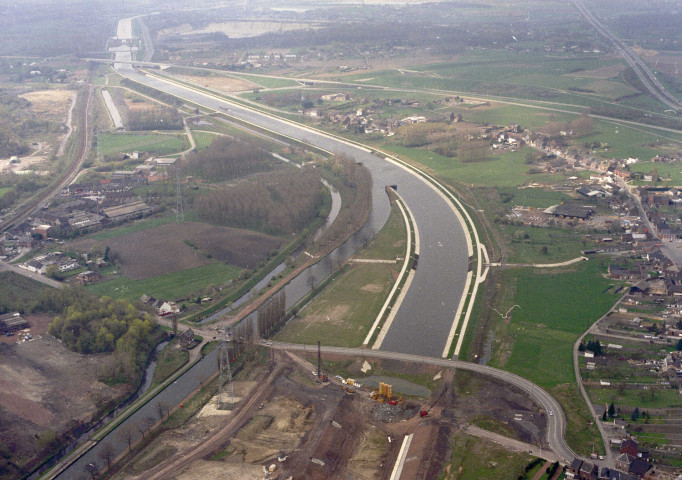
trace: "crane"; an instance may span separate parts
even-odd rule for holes
[[[444,388],[438,396],[426,409],[422,409],[420,412],[420,417],[426,417],[430,414],[429,413],[432,408],[440,399],[445,393],[447,390],[447,388]]]

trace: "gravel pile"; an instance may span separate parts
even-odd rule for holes
[[[387,403],[377,403],[371,410],[372,415],[376,420],[388,423],[395,421],[399,417],[401,413],[401,406],[397,405],[391,405]]]

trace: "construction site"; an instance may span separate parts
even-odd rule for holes
[[[452,435],[483,419],[506,426],[508,435],[520,441],[541,446],[545,422],[542,412],[530,399],[509,385],[472,374],[389,360],[369,360],[328,355],[323,359],[311,352],[307,358],[287,351],[271,350],[268,361],[235,376],[222,374],[218,393],[182,426],[165,431],[122,460],[111,478],[202,480],[206,478],[223,479],[434,479],[445,467]],[[399,378],[409,372],[409,379]],[[399,386],[389,383],[392,377]]]

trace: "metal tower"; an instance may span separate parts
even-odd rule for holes
[[[180,181],[180,167],[177,165],[175,169],[176,173],[176,223],[184,222],[184,214],[182,196],[182,189]]]
[[[225,328],[222,332],[222,337],[218,352],[219,370],[219,384],[218,403],[220,407],[227,403],[235,403],[234,386],[231,372],[230,359],[227,343],[227,329]]]

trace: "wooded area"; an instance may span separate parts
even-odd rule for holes
[[[131,304],[122,300],[113,300],[108,297],[96,298],[76,289],[64,289],[58,297],[53,300],[55,309],[61,312],[48,327],[48,333],[63,341],[67,348],[82,354],[97,353],[114,353],[106,371],[102,373],[103,379],[111,383],[136,383],[141,374],[151,350],[156,342],[154,334],[157,330],[157,325],[149,314],[141,312]]]
[[[200,196],[195,201],[195,207],[200,219],[212,223],[261,231],[271,234],[286,234],[300,232],[318,213],[324,199],[324,190],[319,173],[314,168],[307,168],[303,170],[275,172],[260,175],[249,181],[233,186],[211,191]]]
[[[216,138],[211,144],[210,147],[189,155],[182,165],[183,173],[215,182],[229,180],[259,172],[270,170],[274,165],[272,158],[266,150],[262,149],[259,143],[255,140],[248,143],[225,137]]]
[[[128,123],[128,129],[133,131],[152,130],[179,130],[183,128],[182,117],[177,109],[171,108],[160,107],[147,110],[128,111],[127,115]]]

